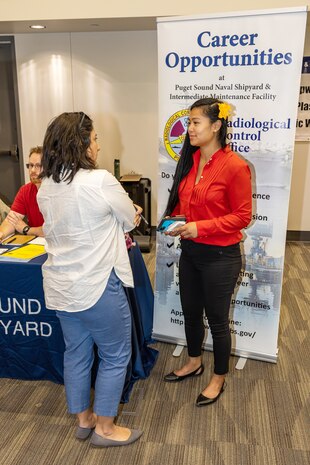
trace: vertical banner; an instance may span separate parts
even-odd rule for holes
[[[310,141],[310,56],[303,57],[302,72],[300,86],[300,93],[298,107],[298,114],[296,128],[296,140],[301,141]]]
[[[165,18],[158,20],[159,100],[159,180],[158,221],[164,212],[178,159],[187,128],[188,109],[193,102],[201,98],[215,97],[231,104],[235,112],[230,120],[228,137],[231,148],[247,161],[252,171],[253,187],[253,217],[250,226],[245,230],[242,244],[244,263],[231,304],[230,322],[232,337],[233,353],[247,357],[275,362],[277,358],[277,343],[290,185],[304,38],[307,14],[306,7],[244,12],[203,17]],[[185,344],[184,323],[179,297],[178,264],[180,250],[178,241],[157,232],[157,248],[155,304],[153,335],[158,340]],[[212,348],[212,337],[207,330],[204,348]],[[288,31],[294,31],[293,41]]]

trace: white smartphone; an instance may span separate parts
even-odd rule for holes
[[[185,224],[187,222],[186,221],[185,217],[179,216],[175,217],[173,217],[163,218],[160,222],[157,228],[157,231],[162,232],[169,232]]]

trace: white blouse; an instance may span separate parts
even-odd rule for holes
[[[37,198],[39,206],[44,218],[43,230],[46,240],[46,249],[48,257],[42,268],[46,308],[71,312],[83,311],[93,306],[99,299],[105,289],[108,279],[113,268],[119,278],[125,286],[133,287],[133,278],[125,241],[124,234],[134,228],[135,209],[132,202],[123,188],[113,175],[105,170],[79,170],[70,184],[66,182],[55,183],[51,177],[44,179],[38,192]]]

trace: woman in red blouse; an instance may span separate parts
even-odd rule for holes
[[[216,99],[208,98],[196,101],[190,108],[189,124],[180,159],[177,166],[173,184],[165,214],[171,216],[181,215],[186,217],[186,224],[168,233],[172,236],[181,235],[181,254],[179,266],[180,290],[181,301],[185,322],[185,331],[188,349],[188,359],[184,366],[166,375],[164,379],[169,382],[178,382],[190,377],[201,376],[204,370],[201,352],[205,331],[202,314],[205,312],[213,339],[214,365],[214,372],[209,382],[196,401],[197,406],[209,405],[219,398],[225,387],[225,376],[228,372],[231,347],[231,338],[229,324],[229,312],[231,299],[242,264],[239,244],[242,237],[241,230],[250,223],[252,208],[251,175],[248,164],[226,145],[227,121],[231,106]]]

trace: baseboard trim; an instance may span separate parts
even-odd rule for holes
[[[310,241],[310,231],[300,231],[288,230],[287,232],[286,241],[290,242],[291,241],[303,241],[305,242]]]

